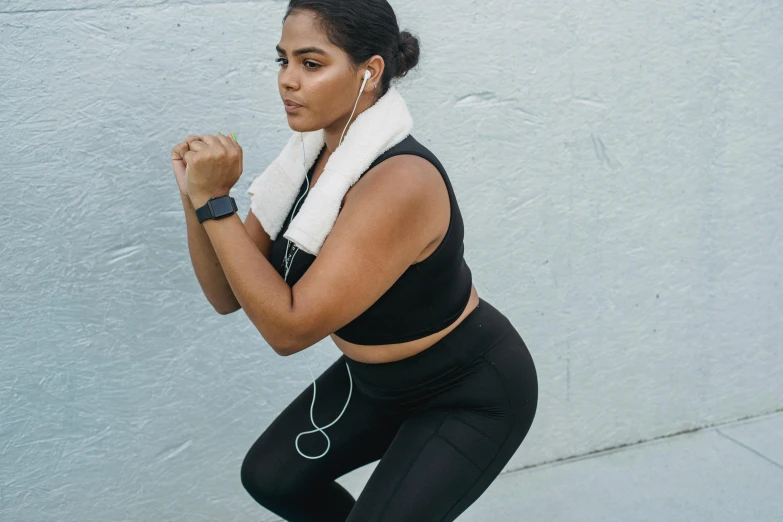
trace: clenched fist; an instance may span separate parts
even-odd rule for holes
[[[186,152],[189,151],[189,141],[195,140],[200,138],[196,136],[188,136],[188,138],[183,142],[176,145],[172,150],[171,159],[175,177],[181,196],[185,197],[188,193],[187,180],[187,165],[183,157]]]
[[[243,171],[243,152],[241,146],[233,139],[218,133],[218,135],[189,136],[185,141],[177,145],[172,151],[172,162],[180,191],[183,195],[188,193],[196,209],[206,203],[210,198],[229,194],[230,189],[234,186],[239,179]]]

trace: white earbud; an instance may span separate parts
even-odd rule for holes
[[[367,82],[372,75],[370,71],[366,70],[364,74],[363,81],[362,85],[360,89],[359,94],[355,103],[354,108],[343,132],[338,143],[338,147],[342,143],[343,137],[350,123],[357,106],[362,93],[364,92],[364,88]]]
[[[362,86],[359,93],[363,92],[367,81],[369,80],[372,75],[370,71],[366,70],[363,77],[363,81]]]

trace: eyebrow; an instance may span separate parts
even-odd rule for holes
[[[323,50],[319,48],[315,47],[306,47],[293,51],[294,56],[299,56],[305,54],[311,53],[324,55],[325,56],[329,55]],[[286,51],[278,45],[276,45],[277,52],[283,55],[287,55]]]

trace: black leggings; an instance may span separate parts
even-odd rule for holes
[[[354,382],[352,396],[343,416],[331,427],[325,429],[332,443],[328,454],[317,460],[304,459],[295,448],[297,434],[313,429],[310,419],[312,387],[308,386],[266,429],[247,453],[241,468],[242,485],[257,502],[289,522],[432,522],[453,521],[482,494],[514,454],[528,432],[536,412],[538,392],[536,369],[524,341],[505,316],[481,298],[478,307],[455,329],[431,347],[411,357],[390,363],[370,364],[357,362],[343,355],[318,377],[313,417],[319,427],[333,422],[343,409],[350,386],[346,361]],[[377,459],[381,459],[357,501],[334,479]],[[300,437],[298,446],[305,455],[318,456],[326,449],[326,438],[318,432]]]

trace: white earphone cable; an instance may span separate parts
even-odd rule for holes
[[[348,372],[350,385],[348,398],[340,414],[334,421],[327,425],[321,427],[317,426],[314,420],[313,413],[316,395],[316,380],[314,376],[305,352],[306,351],[302,351],[313,381],[313,396],[310,411],[310,417],[311,423],[315,429],[302,432],[296,437],[295,444],[298,453],[305,458],[313,460],[318,459],[326,455],[330,448],[330,439],[324,430],[335,424],[342,416],[346,410],[351,398],[353,386],[352,378],[348,364],[346,362],[346,367]],[[309,456],[304,454],[299,447],[299,438],[303,435],[318,432],[322,433],[327,441],[327,448],[321,455],[315,456]],[[303,162],[307,184],[305,192],[299,199],[294,206],[292,213],[292,220],[297,207],[301,201],[309,191],[310,186],[310,182],[307,176],[306,155],[303,138],[303,134],[299,134],[302,136]],[[366,71],[360,92],[348,121],[339,141],[338,146],[342,143],[344,135],[350,123],[357,106],[365,85],[370,76],[369,71]],[[293,259],[300,249],[296,248],[290,260],[287,259],[287,253],[290,246],[290,240],[287,240],[286,254],[284,258],[286,268],[284,279],[287,281],[289,271],[293,263]]]

